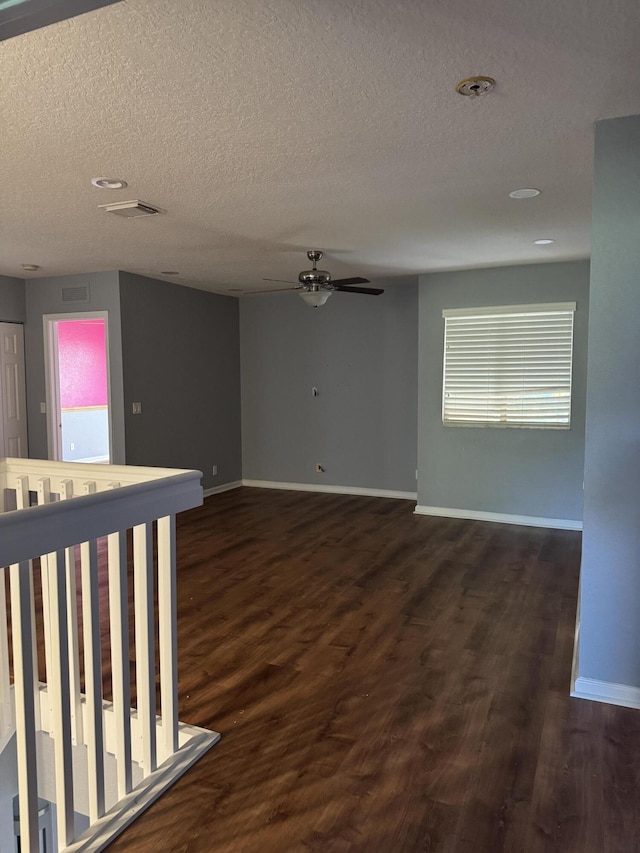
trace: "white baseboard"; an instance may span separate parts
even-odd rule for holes
[[[212,495],[221,493],[241,487],[244,483],[240,480],[217,486],[204,490],[203,494],[204,498],[208,497]]]
[[[636,709],[640,709],[640,688],[628,685],[602,681],[584,677],[576,677],[571,692],[572,697],[579,698]]]
[[[640,688],[632,686],[578,676],[579,665],[580,613],[580,600],[579,598],[576,622],[572,667],[570,695],[575,698],[579,698],[636,709],[640,709]]]
[[[379,489],[373,489],[361,487],[341,486],[318,484],[292,483],[246,479],[242,479],[242,485],[250,487],[275,489],[335,494],[391,498],[410,500],[416,500],[417,492],[408,492]]]
[[[453,508],[424,506],[418,504],[415,509],[415,514],[443,517],[487,521],[509,524],[547,528],[573,530],[582,530],[582,522],[577,520],[526,516],[487,512]]]

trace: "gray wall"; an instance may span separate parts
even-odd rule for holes
[[[587,431],[585,455],[584,529],[581,587],[579,676],[640,687],[640,257],[640,116],[603,121],[597,124],[596,133],[587,404]]]
[[[240,300],[243,410],[243,471],[245,479],[346,486],[415,492],[417,353],[417,282],[414,278],[388,283],[384,294],[377,297],[336,293],[319,309],[311,309],[294,293],[247,297]],[[315,463],[323,464],[326,473],[315,474]],[[314,385],[318,390],[318,397],[311,396]]]
[[[122,347],[120,325],[120,303],[117,271],[66,276],[35,279],[26,282],[26,300],[27,318],[25,334],[27,395],[29,436],[29,453],[32,458],[47,458],[47,416],[40,413],[40,403],[46,400],[43,331],[43,314],[69,314],[93,311],[108,311],[112,431],[112,462],[122,465],[125,461],[125,448],[122,361]],[[75,303],[62,301],[62,288],[88,285],[91,299],[87,302]]]
[[[26,318],[25,283],[22,279],[0,276],[0,322],[11,322],[24,323]]]
[[[122,271],[119,275],[122,334],[127,464],[199,469],[204,473],[204,489],[239,480],[242,476],[240,422],[240,373],[238,300],[128,273]],[[132,415],[132,402],[142,402],[142,415]],[[218,465],[218,475],[213,478],[212,467]]]
[[[418,431],[418,505],[572,520],[582,519],[582,490],[584,447],[584,423],[589,277],[589,263],[581,261],[428,274],[420,278],[419,426]],[[553,430],[501,428],[443,427],[441,416],[444,324],[442,310],[447,308],[576,301],[571,430]]]

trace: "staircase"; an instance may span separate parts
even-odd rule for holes
[[[0,645],[0,852],[18,850],[14,826],[14,810],[21,853],[39,853],[44,831],[47,851],[100,851],[219,739],[219,734],[177,721],[176,571],[175,513],[202,504],[201,472],[125,466],[90,465],[21,459],[0,459]],[[108,637],[100,635],[100,613],[108,614]],[[135,679],[131,680],[131,660],[135,660]]]

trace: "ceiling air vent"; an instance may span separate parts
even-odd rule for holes
[[[81,302],[89,302],[90,298],[89,289],[88,285],[80,285],[78,286],[70,286],[62,287],[61,292],[62,302],[67,303],[72,302],[76,303]]]
[[[155,215],[165,211],[138,200],[130,200],[132,201],[116,202],[97,206],[102,208],[106,211],[122,217],[133,218]]]

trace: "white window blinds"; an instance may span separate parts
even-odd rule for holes
[[[443,382],[443,423],[447,425],[474,425],[566,428],[570,426],[574,303],[509,306],[471,309],[453,309],[442,311],[445,322],[444,375]]]

